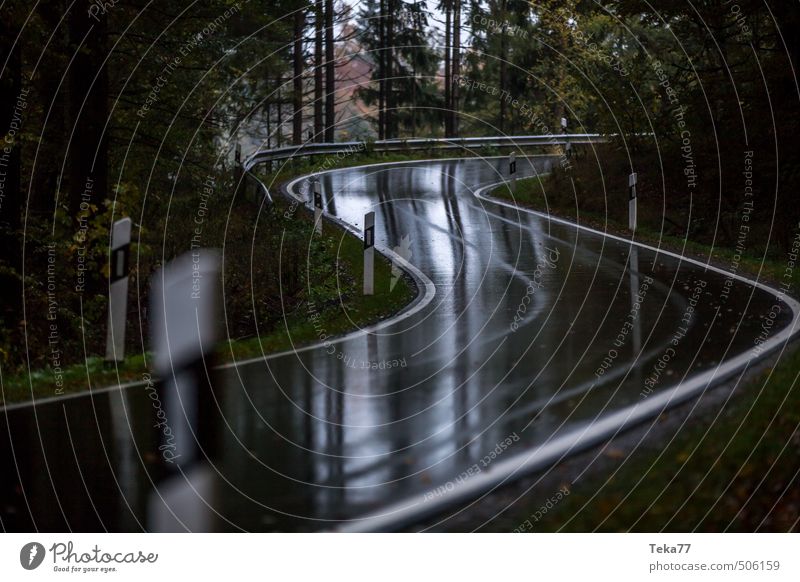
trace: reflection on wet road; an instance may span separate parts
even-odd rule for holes
[[[501,180],[507,161],[470,159],[348,169],[322,176],[326,212],[359,226],[366,211],[376,212],[376,244],[386,248],[401,247],[405,236],[411,263],[436,285],[433,300],[412,316],[370,334],[360,334],[339,343],[224,369],[223,378],[226,420],[224,453],[218,465],[219,493],[212,503],[220,530],[312,530],[329,528],[412,495],[441,496],[452,481],[490,472],[493,464],[621,407],[647,398],[735,355],[752,351],[770,318],[772,335],[792,321],[792,312],[775,295],[673,257],[559,223],[474,196],[477,187]],[[152,408],[142,388],[137,388],[9,412],[3,438],[13,434],[13,445],[2,452],[5,529],[144,529],[143,504],[151,486],[144,470],[153,457]],[[546,171],[550,158],[519,160],[521,175]]]

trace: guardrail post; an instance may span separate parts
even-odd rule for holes
[[[149,530],[161,532],[184,531],[211,531],[213,523],[209,506],[213,503],[213,481],[208,462],[218,456],[218,428],[221,424],[218,400],[214,393],[213,368],[213,355],[219,335],[217,323],[221,295],[219,254],[214,249],[195,249],[170,262],[153,276],[151,287],[151,330],[154,370],[159,380],[156,390],[150,396],[155,410],[160,472],[157,482],[157,491],[151,495],[148,510]]]
[[[108,323],[105,361],[110,362],[120,362],[124,360],[129,270],[129,255],[132,223],[130,218],[126,217],[114,223],[112,227],[111,240],[111,251],[109,281]]]
[[[637,172],[632,172],[629,176],[629,230],[635,231],[637,227],[637,195],[636,190],[637,176]]]
[[[315,210],[314,211],[314,227],[317,235],[322,236],[322,220],[323,208],[321,188],[321,184],[318,179],[313,182],[313,202]]]
[[[374,295],[374,226],[375,212],[370,212],[365,215],[364,222],[364,262],[363,295]]]
[[[267,186],[260,180],[248,172],[247,174],[254,183],[256,192],[255,199],[256,204],[265,204],[269,206],[272,206],[274,202]],[[262,193],[260,198],[258,194],[259,190]]]

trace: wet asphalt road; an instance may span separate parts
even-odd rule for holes
[[[347,169],[322,176],[326,211],[359,227],[367,210],[376,212],[376,244],[390,248],[401,246],[405,236],[412,263],[435,289],[411,316],[367,334],[357,334],[342,342],[224,369],[221,374],[226,420],[223,453],[216,467],[218,492],[212,502],[217,530],[325,530],[415,494],[434,502],[445,496],[453,483],[491,471],[493,465],[617,409],[645,399],[741,353],[751,352],[769,319],[768,337],[792,322],[793,312],[775,295],[676,258],[510,208],[473,195],[478,186],[501,181],[508,161],[469,159]],[[3,446],[3,528],[10,530],[145,530],[144,506],[152,487],[143,468],[153,457],[152,408],[141,387],[9,411],[2,422]],[[549,157],[518,161],[520,176],[548,170]]]

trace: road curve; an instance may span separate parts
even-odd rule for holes
[[[336,170],[321,175],[327,214],[357,230],[368,210],[376,213],[376,244],[387,253],[404,247],[408,262],[399,259],[417,280],[421,296],[397,318],[330,343],[227,366],[222,372],[225,394],[225,453],[216,468],[219,495],[211,502],[220,530],[388,530],[527,472],[548,466],[569,452],[585,448],[715,384],[787,342],[797,329],[798,303],[775,290],[698,262],[487,198],[485,186],[502,181],[507,161],[500,157],[388,164]],[[49,500],[38,510],[17,501],[16,520],[4,514],[4,523],[26,527],[25,514],[48,526],[47,510],[71,528],[139,529],[149,483],[139,466],[153,445],[148,426],[146,397],[135,388],[36,406],[36,416],[24,408],[7,411],[8,432],[15,435],[14,451],[35,449],[32,459],[13,458],[14,466],[27,475],[43,465],[41,457],[68,454],[77,474],[30,478],[31,491]],[[520,176],[547,172],[553,158],[519,159]],[[65,444],[44,444],[35,429],[36,423],[70,435]],[[289,194],[302,196],[304,177],[289,184]],[[94,483],[85,475],[105,475]]]

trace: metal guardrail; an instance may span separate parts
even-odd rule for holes
[[[605,137],[600,134],[550,134],[542,135],[500,136],[458,138],[418,138],[374,141],[376,151],[393,151],[399,149],[422,149],[435,148],[446,149],[481,146],[500,147],[516,147],[558,145],[568,143],[578,144],[583,143],[593,143],[599,141],[605,141]]]
[[[552,134],[546,135],[476,137],[458,138],[420,138],[381,140],[371,142],[357,141],[330,143],[309,143],[257,151],[246,158],[243,164],[244,170],[248,171],[259,164],[298,157],[331,154],[342,152],[368,151],[377,152],[408,151],[432,149],[452,150],[479,147],[513,148],[530,147],[542,147],[570,143],[575,145],[606,142],[609,137],[599,134]]]

